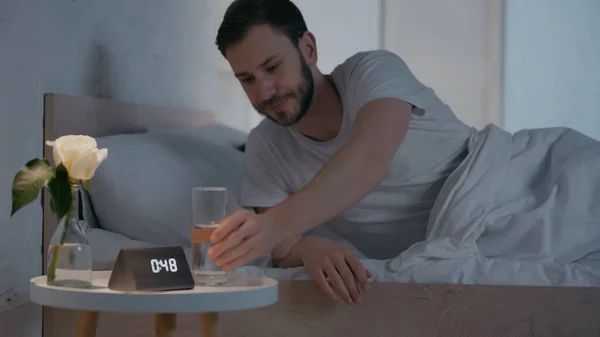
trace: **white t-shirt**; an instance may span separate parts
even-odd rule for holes
[[[245,175],[242,187],[241,202],[244,207],[272,207],[308,183],[328,160],[345,142],[352,123],[359,109],[369,101],[380,98],[396,98],[406,101],[414,106],[407,134],[395,156],[388,176],[358,204],[326,224],[329,228],[348,241],[368,257],[381,259],[394,257],[414,243],[424,239],[430,210],[445,180],[466,155],[468,139],[475,130],[458,120],[450,108],[435,95],[434,91],[417,80],[402,59],[389,51],[378,50],[357,53],[335,68],[331,74],[331,78],[340,95],[343,106],[343,122],[338,136],[327,142],[314,141],[302,135],[294,127],[282,127],[266,118],[250,132],[245,152]]]

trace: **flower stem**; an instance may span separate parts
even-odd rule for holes
[[[73,204],[71,201],[71,205],[68,210],[64,218],[63,231],[62,231],[59,245],[54,247],[53,257],[50,265],[47,272],[47,277],[48,281],[54,281],[56,277],[56,269],[60,253],[60,249],[63,244],[66,237],[67,231],[72,214],[73,210]],[[77,198],[78,196],[72,194],[71,198]]]

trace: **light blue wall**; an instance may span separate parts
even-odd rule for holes
[[[42,273],[41,234],[42,214],[40,204],[34,203],[10,218],[12,180],[16,172],[29,160],[42,154],[43,93],[49,92],[102,97],[138,102],[205,109],[217,106],[215,83],[218,77],[217,62],[218,51],[213,43],[219,19],[215,14],[216,0],[188,0],[108,0],[86,1],[60,0],[0,0],[0,335],[15,337],[39,337],[41,333],[41,308],[28,302],[29,279]]]
[[[503,104],[504,126],[507,130],[513,132],[520,129],[553,126],[566,126],[574,128],[590,136],[600,139],[600,0],[506,0],[504,96]]]

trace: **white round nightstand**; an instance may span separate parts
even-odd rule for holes
[[[94,271],[93,276],[93,287],[88,289],[69,288],[50,286],[46,284],[46,276],[34,277],[30,282],[30,295],[31,301],[40,305],[80,311],[77,332],[77,336],[94,336],[97,327],[99,312],[105,311],[116,312],[155,313],[157,336],[170,336],[175,327],[175,313],[200,313],[202,322],[203,336],[207,337],[215,335],[214,326],[219,312],[233,310],[242,310],[263,307],[276,303],[278,299],[278,284],[276,280],[268,278],[237,274],[229,274],[229,281],[226,285],[218,286],[197,286],[193,289],[176,291],[152,292],[125,292],[108,289],[108,283],[111,271]]]

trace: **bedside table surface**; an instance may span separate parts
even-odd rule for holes
[[[196,285],[194,289],[187,290],[152,292],[148,291],[136,292],[115,291],[107,288],[111,271],[93,271],[93,288],[85,289],[69,288],[46,285],[46,276],[41,276],[34,278],[30,281],[30,298],[32,302],[41,305],[59,308],[84,311],[95,311],[149,313],[184,313],[217,312],[258,308],[276,303],[278,299],[278,284],[276,280],[269,278],[238,274],[230,274],[228,284],[220,286],[202,286]]]

